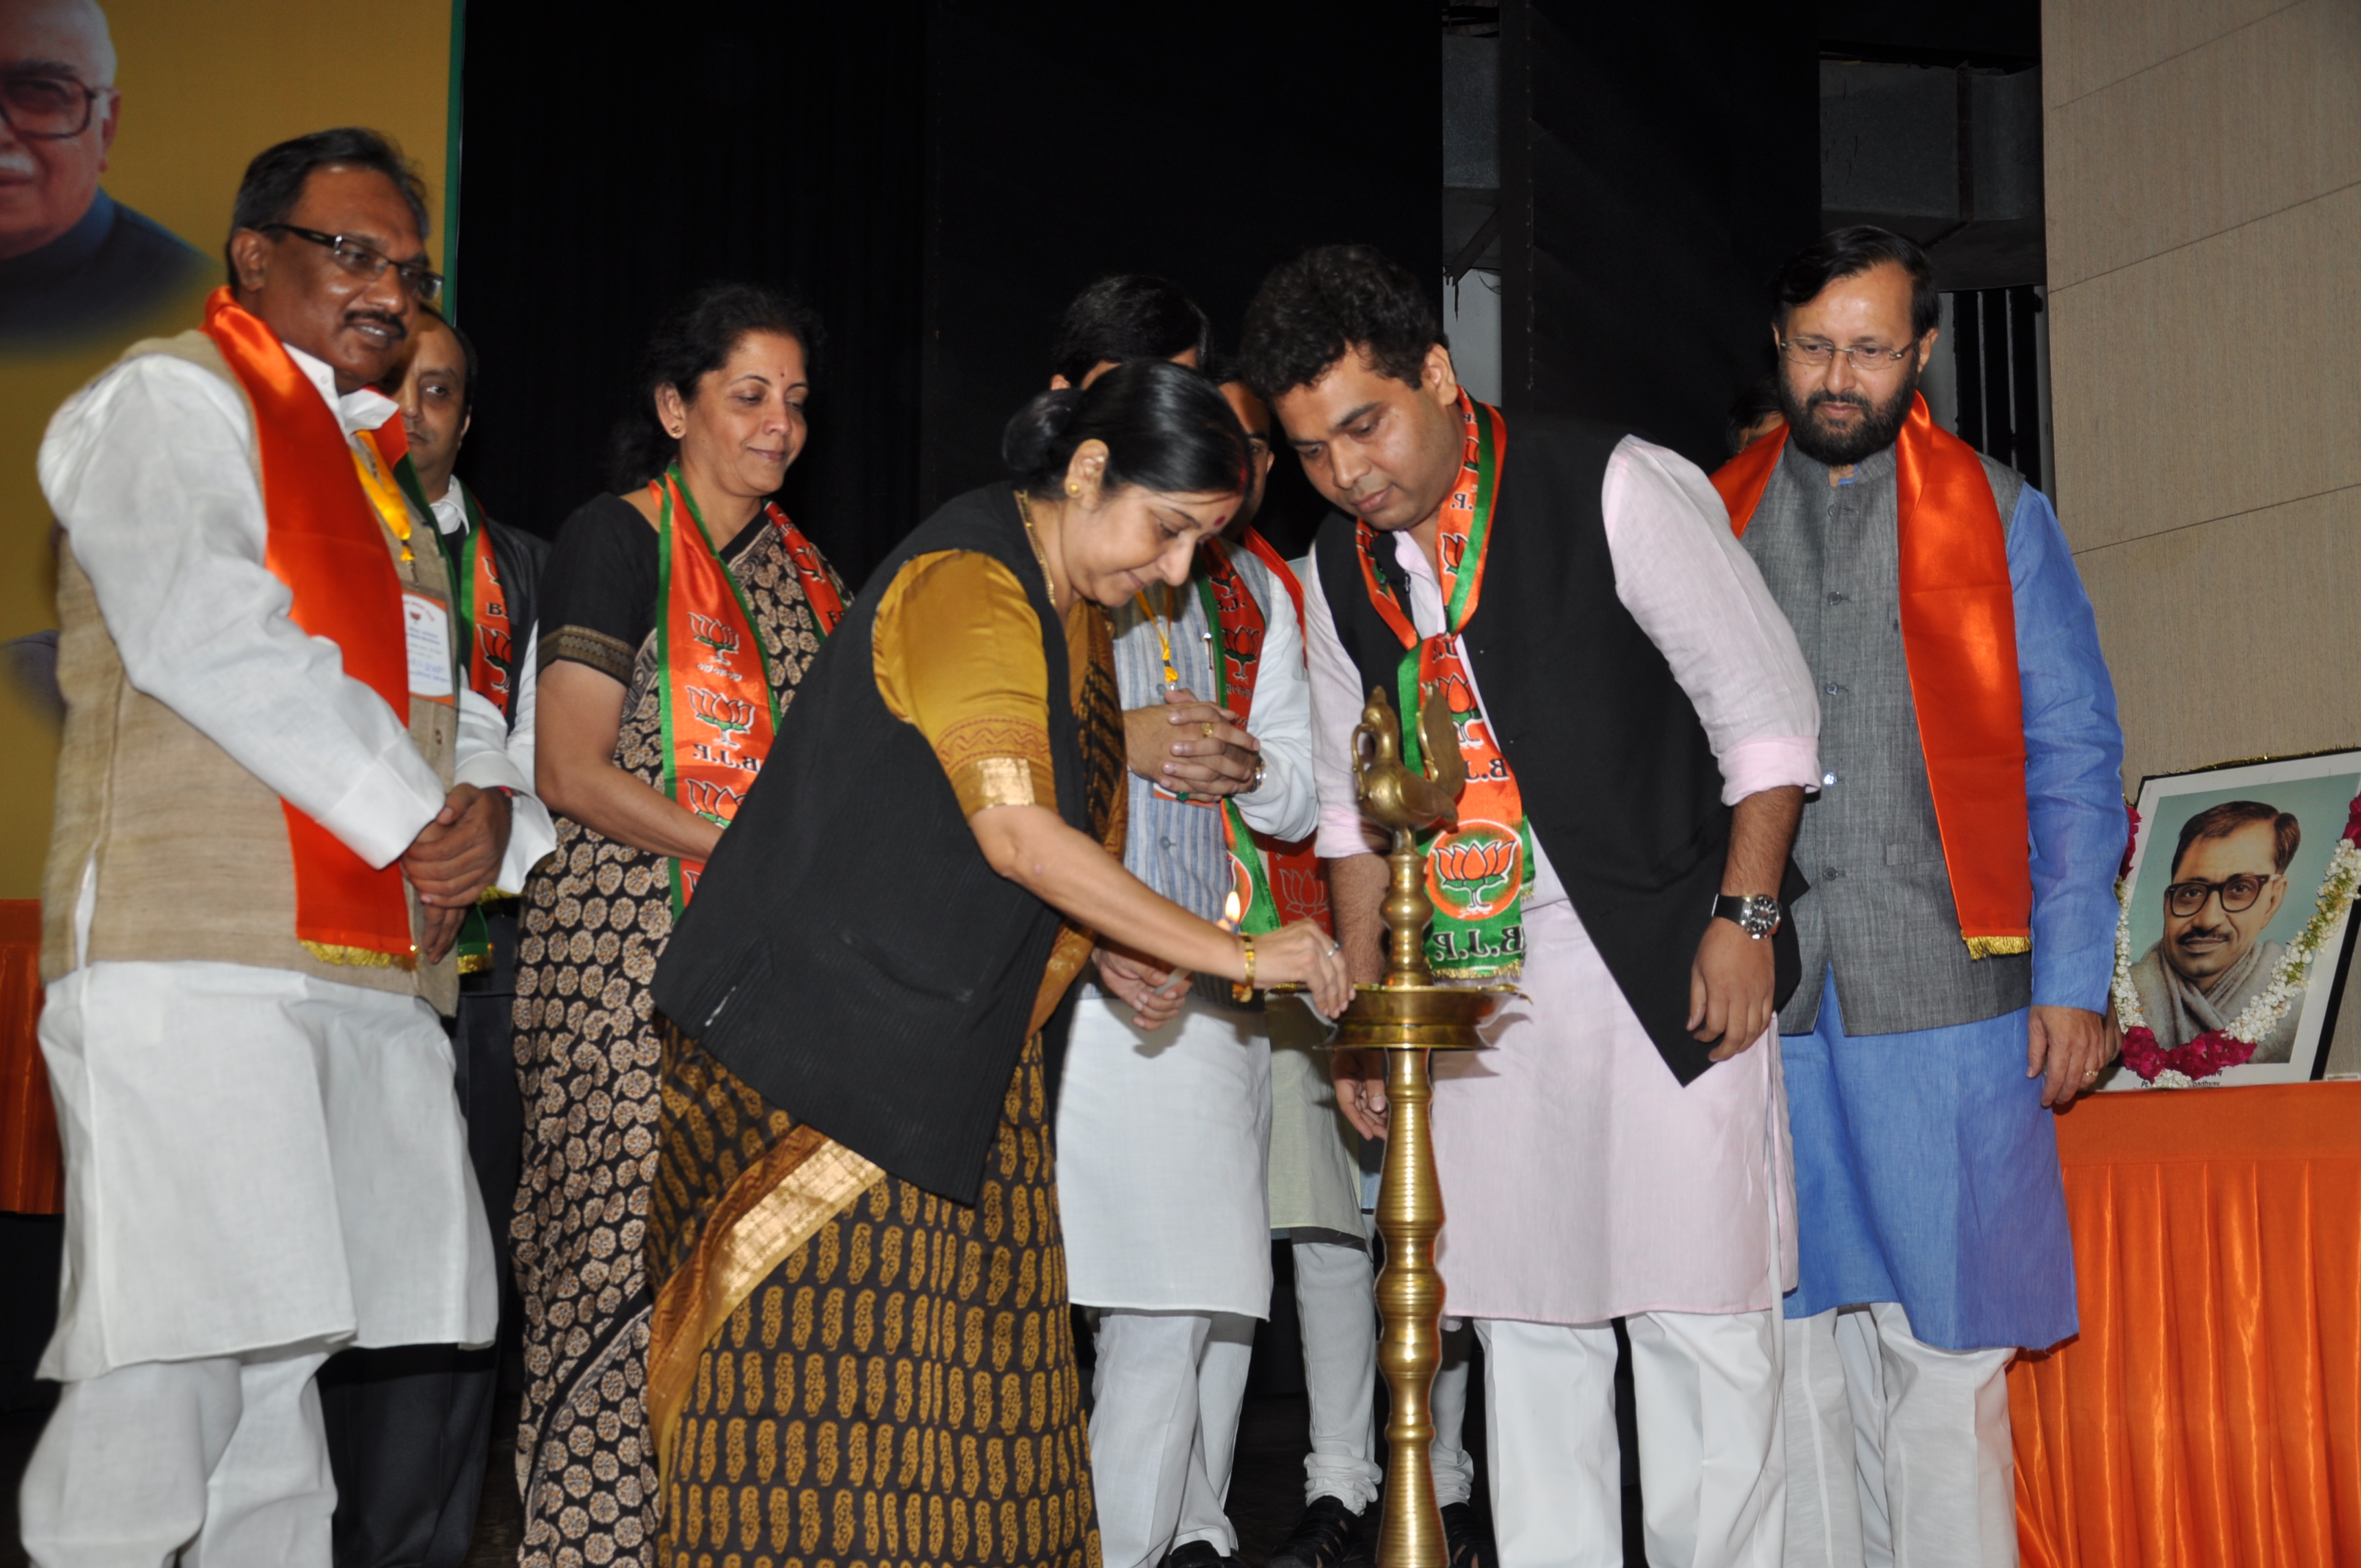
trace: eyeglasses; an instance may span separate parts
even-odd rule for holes
[[[2279,880],[2278,875],[2263,876],[2243,873],[2217,882],[2196,880],[2171,883],[2164,892],[2167,910],[2177,919],[2196,916],[2217,894],[2224,914],[2238,914],[2252,907],[2270,883]]]
[[[1783,356],[1795,364],[1817,368],[1826,368],[1839,355],[1844,357],[1856,374],[1875,375],[1893,369],[1911,352],[1912,345],[1892,349],[1874,346],[1840,347],[1823,339],[1782,340],[1780,345]]]
[[[89,128],[96,101],[113,89],[89,87],[68,76],[37,74],[0,76],[0,117],[17,137],[34,139],[71,139]]]
[[[381,278],[390,266],[396,270],[405,290],[419,302],[432,304],[439,296],[445,281],[442,276],[420,263],[397,263],[369,245],[348,236],[328,234],[280,222],[258,225],[259,232],[280,231],[328,249],[337,263],[348,273],[372,280]]]

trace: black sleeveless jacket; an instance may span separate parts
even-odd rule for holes
[[[1725,869],[1732,811],[1721,802],[1722,775],[1699,718],[1662,653],[1618,598],[1600,495],[1607,464],[1623,433],[1589,422],[1522,415],[1509,425],[1478,608],[1464,639],[1488,717],[1513,772],[1531,825],[1608,969],[1669,1069],[1684,1086],[1707,1071],[1711,1045],[1693,1039],[1686,1027],[1691,968]],[[1399,702],[1396,674],[1404,649],[1367,598],[1352,518],[1332,511],[1314,541],[1318,575],[1345,650],[1364,683]],[[1796,970],[1793,935],[1784,924],[1776,939],[1781,995]],[[1405,605],[1410,594],[1386,541],[1378,559]],[[1791,866],[1785,896],[1802,892]]]
[[[1001,561],[1025,587],[1039,620],[1049,685],[1049,734],[1060,817],[1089,832],[1083,756],[1069,702],[1067,642],[1006,484],[957,497],[915,531],[876,573],[807,671],[759,777],[722,839],[655,972],[653,999],[670,1019],[772,1103],[917,1186],[962,1203],[972,1203],[1061,916],[987,864],[928,740],[888,710],[873,679],[873,629],[884,590],[910,559],[937,551],[976,551]]]

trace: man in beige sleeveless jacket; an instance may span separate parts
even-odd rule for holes
[[[432,530],[390,484],[399,410],[377,390],[440,280],[427,269],[423,188],[398,151],[372,133],[343,129],[281,143],[248,166],[227,248],[233,283],[210,306],[207,331],[138,345],[59,411],[39,454],[40,480],[61,525],[60,679],[68,707],[45,899],[43,1047],[67,1154],[67,1248],[59,1326],[40,1369],[66,1386],[23,1482],[23,1541],[43,1568],[142,1563],[328,1564],[334,1494],[313,1374],[340,1344],[485,1343],[495,1330],[494,1253],[471,1171],[444,1025],[456,997],[450,948],[463,913],[504,868],[511,791],[526,785],[503,751],[500,716],[455,675],[447,574]],[[324,865],[372,892],[377,948],[322,938]],[[363,547],[306,578],[287,552],[325,514]],[[379,580],[365,542],[374,522],[400,593],[339,592],[346,578]]]

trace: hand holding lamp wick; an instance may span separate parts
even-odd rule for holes
[[[1241,905],[1237,893],[1234,887],[1226,897],[1224,915],[1215,924],[1225,933],[1235,933],[1240,916]],[[1169,997],[1190,978],[1186,973],[1177,973],[1154,993],[1159,999]]]

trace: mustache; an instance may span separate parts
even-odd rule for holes
[[[1806,412],[1828,404],[1841,403],[1854,407],[1865,413],[1873,412],[1872,405],[1865,395],[1857,391],[1832,391],[1822,389],[1812,393],[1806,400]]]
[[[349,326],[366,322],[379,323],[387,329],[397,345],[409,335],[407,326],[397,317],[385,312],[372,309],[357,309],[348,312],[342,317],[344,324]]]
[[[2177,943],[2198,938],[2210,938],[2226,940],[2235,938],[2235,931],[2225,924],[2208,924],[2193,925],[2181,931],[2174,939]]]

